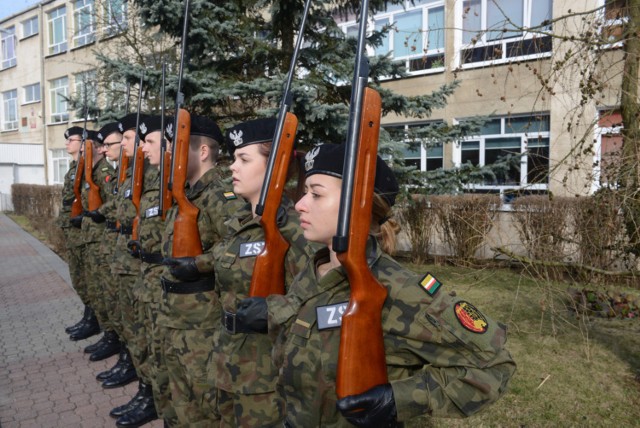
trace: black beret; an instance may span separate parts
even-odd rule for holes
[[[83,128],[78,126],[74,126],[65,130],[64,135],[65,139],[67,139],[71,136],[75,135],[82,136],[83,132]]]
[[[135,113],[130,113],[120,119],[119,120],[119,130],[122,134],[123,133],[128,130],[135,129],[136,125],[137,114]],[[144,115],[140,115],[140,121],[142,121]]]
[[[190,134],[196,136],[203,136],[211,138],[220,144],[222,144],[224,140],[222,133],[216,122],[209,118],[205,116],[197,116],[193,115],[195,116],[191,116],[191,127]]]
[[[275,133],[275,129],[277,120],[274,118],[262,118],[241,123],[227,130],[226,139],[226,143],[230,154],[233,154],[236,149],[253,144],[266,143],[272,141]]]
[[[105,125],[98,131],[97,136],[97,140],[100,144],[104,144],[104,140],[110,135],[116,132],[121,133],[119,126],[119,122],[112,122]]]
[[[316,146],[307,153],[305,157],[305,173],[306,177],[316,174],[323,174],[333,176],[342,179],[344,163],[346,152],[344,144],[322,144]],[[399,187],[393,172],[378,154],[376,166],[376,175],[374,185],[375,192],[385,199],[390,206],[395,205],[395,199],[399,191]]]
[[[93,141],[93,142],[101,145],[104,142],[98,140],[98,132],[96,131],[91,130],[87,130],[87,139]]]
[[[141,140],[143,140],[150,134],[161,130],[161,115],[154,115],[152,116],[145,116],[143,119],[141,116],[138,132],[138,134]],[[169,125],[173,123],[173,118],[165,116],[165,136],[174,127]]]

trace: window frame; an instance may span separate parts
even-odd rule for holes
[[[63,76],[49,81],[50,107],[50,123],[53,124],[69,122],[69,112],[67,99],[69,92],[69,85],[68,76]],[[62,111],[57,111],[58,101],[58,95],[64,98],[59,102],[65,107]],[[62,82],[64,79],[66,84],[62,84],[59,86],[53,86],[57,82]]]
[[[38,15],[35,15],[31,17],[26,19],[21,22],[22,30],[22,39],[25,39],[35,35],[39,34],[39,20]],[[33,29],[32,23],[35,22],[35,31],[33,31],[28,33],[24,30],[27,28],[27,23],[29,26],[29,28]]]
[[[73,0],[73,34],[72,39],[74,48],[79,48],[95,42],[96,33],[96,29],[94,7],[95,4],[94,0]],[[83,23],[84,19],[88,19],[88,24]]]
[[[69,168],[71,160],[65,149],[50,149],[50,158],[52,162],[53,180],[53,184],[64,184],[64,177]]]
[[[519,183],[475,184],[465,186],[465,191],[496,192],[502,193],[513,190],[534,190],[547,191],[549,187],[550,175],[549,155],[551,147],[550,123],[551,115],[547,112],[533,112],[535,113],[516,114],[505,116],[492,116],[485,125],[500,120],[500,127],[499,132],[489,132],[467,137],[454,145],[453,162],[455,167],[461,167],[465,143],[478,143],[478,166],[485,166],[487,157],[487,140],[491,142],[519,138],[520,170]],[[545,182],[529,183],[529,168],[528,161],[531,155],[526,153],[528,146],[535,147],[546,147],[547,153],[547,169]],[[509,132],[508,125],[512,119],[539,118],[546,118],[549,130],[544,131],[536,130],[531,131]],[[535,145],[536,141],[546,140],[548,144],[539,146]]]
[[[19,118],[18,100],[17,89],[12,89],[7,91],[2,92],[2,115],[1,119],[2,125],[1,130],[2,132],[9,131],[13,131],[18,130]],[[11,113],[15,114],[14,120],[11,119]],[[10,98],[7,96],[14,95]]]
[[[388,128],[403,129],[406,137],[401,141],[408,146],[403,147],[403,161],[406,166],[415,165],[417,171],[423,172],[436,170],[445,167],[444,143],[440,143],[427,147],[425,143],[420,142],[418,150],[412,151],[409,150],[408,145],[411,141],[409,137],[409,130],[412,128],[418,128],[430,125],[436,125],[444,122],[441,120],[432,120],[428,121],[410,122],[396,124],[383,124],[383,128]],[[436,168],[428,168],[429,160],[440,159],[440,166]],[[437,156],[429,153],[435,149],[439,150],[441,154]],[[414,154],[414,156],[407,157],[408,154]],[[408,165],[407,160],[413,161]],[[416,136],[415,140],[420,139]],[[414,161],[418,161],[417,165]]]
[[[602,137],[622,137],[622,133],[624,126],[619,108],[599,109],[596,116],[596,126],[594,130],[595,135],[594,144],[594,154],[592,192],[604,187],[611,188],[618,188],[618,182],[608,182],[605,177],[603,182],[602,172],[603,162],[603,155],[602,151],[603,147]],[[609,113],[620,117],[620,123],[602,123],[605,122],[612,122],[606,118]],[[620,147],[622,151],[623,140]]]
[[[103,37],[112,37],[122,32],[128,28],[128,2],[125,0],[106,0],[103,9],[104,16]],[[113,8],[119,3],[120,9],[117,13],[113,13]]]
[[[23,101],[23,105],[35,103],[40,102],[42,97],[41,94],[41,87],[40,82],[36,82],[36,83],[28,85],[23,86],[23,95],[24,93]],[[27,96],[29,89],[36,87],[37,87],[37,91],[30,91],[38,97],[33,99],[29,100]]]
[[[48,55],[54,55],[68,51],[68,45],[66,25],[66,5],[62,6],[47,12],[48,46]],[[55,40],[56,27],[61,25],[62,37],[60,42]]]
[[[1,54],[0,70],[3,70],[17,66],[17,46],[16,27],[14,25],[1,29],[3,30],[0,34],[0,56]],[[12,50],[12,56],[9,56],[10,54],[9,50]]]
[[[475,12],[465,9],[467,3],[474,0],[464,0],[456,3],[455,9],[456,33],[455,42],[456,66],[463,69],[483,67],[490,65],[509,63],[516,61],[536,59],[551,56],[553,49],[551,37],[547,36],[541,36],[536,32],[527,31],[531,26],[533,8],[540,4],[533,0],[521,0],[523,10],[521,34],[510,37],[487,40],[487,34],[499,32],[498,27],[492,31],[487,28],[487,4],[495,0],[475,0],[480,3],[480,30],[472,34],[481,34],[480,38],[475,41],[465,42],[465,16]],[[466,61],[465,55],[468,51],[472,56],[478,52],[484,59]],[[553,0],[551,2],[549,13],[553,16]],[[487,58],[486,55],[500,55],[499,58]],[[518,53],[518,49],[524,51]],[[535,52],[526,52],[531,50]]]

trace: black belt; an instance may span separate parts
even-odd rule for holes
[[[113,232],[117,232],[118,230],[118,228],[116,226],[116,222],[107,220],[106,223],[106,227],[109,231]]]
[[[143,262],[153,264],[162,264],[163,258],[162,254],[160,253],[152,253],[141,251],[140,254],[140,258]]]
[[[74,197],[73,199],[65,200],[63,200],[62,205],[65,207],[72,206],[75,199]]]
[[[172,282],[163,277],[161,279],[162,289],[164,293],[185,294],[192,294],[202,292],[211,291],[215,288],[213,276],[190,282]]]
[[[125,235],[131,235],[132,233],[132,226],[125,226],[121,225],[119,231],[120,234]]]

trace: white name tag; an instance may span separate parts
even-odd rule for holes
[[[90,184],[89,183],[85,183],[84,187],[86,188],[84,189],[89,189],[90,188]]]
[[[72,174],[70,177],[71,180],[75,180],[75,174]]]
[[[124,197],[126,198],[130,198],[131,196],[131,189],[127,189],[125,192]]]
[[[342,317],[347,308],[349,301],[346,302],[338,303],[331,305],[316,307],[318,330],[322,330],[327,329],[340,327],[342,323]]]
[[[263,241],[257,241],[251,242],[241,244],[239,252],[239,258],[250,257],[254,257],[260,254],[264,248],[265,242]]]
[[[159,206],[155,206],[155,207],[148,208],[145,212],[145,218],[149,218],[154,217],[159,215]]]

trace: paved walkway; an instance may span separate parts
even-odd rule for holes
[[[70,341],[63,328],[79,320],[82,314],[82,304],[71,287],[67,264],[40,242],[24,231],[4,214],[0,213],[0,427],[115,427],[115,420],[107,416],[111,409],[128,401],[137,391],[137,382],[122,388],[104,390],[94,375],[113,366],[117,359],[117,355],[101,362],[89,362],[88,355],[83,353],[83,348],[97,340],[99,336],[77,342]],[[146,427],[162,427],[161,421],[155,421]]]

